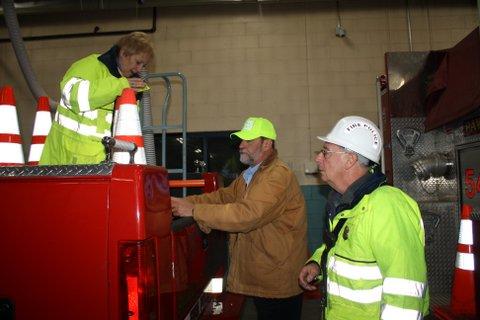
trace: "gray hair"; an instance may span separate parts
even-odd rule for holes
[[[371,160],[370,160],[364,156],[347,148],[344,148],[345,151],[349,153],[354,154],[357,156],[358,162],[362,165],[366,167],[369,167],[370,165]]]

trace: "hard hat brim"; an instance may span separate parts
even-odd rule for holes
[[[330,139],[326,138],[328,137],[322,136],[317,136],[318,139],[328,143],[331,143],[343,148],[349,148],[341,143],[341,142]]]
[[[325,142],[331,143],[337,145],[341,147],[345,147],[344,146],[335,141],[332,140],[327,138],[326,136],[317,136],[317,139],[321,140]]]

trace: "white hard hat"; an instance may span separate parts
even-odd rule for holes
[[[383,142],[379,128],[371,121],[365,118],[358,116],[348,116],[339,120],[330,132],[325,136],[318,136],[317,138],[326,142],[332,143],[348,149],[357,153],[376,163],[379,163]]]

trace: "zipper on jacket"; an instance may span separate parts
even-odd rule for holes
[[[376,260],[372,261],[367,261],[351,259],[352,258],[345,257],[336,253],[334,255],[343,259],[353,262],[365,263],[370,264],[375,264],[377,263]]]

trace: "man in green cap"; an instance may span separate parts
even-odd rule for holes
[[[250,167],[227,187],[212,193],[190,196],[184,199],[172,197],[172,210],[174,215],[185,217],[192,216],[203,231],[208,233],[212,228],[229,232],[229,249],[230,261],[227,279],[227,291],[251,296],[257,309],[258,319],[301,319],[302,291],[298,284],[297,278],[307,255],[307,243],[305,202],[297,180],[294,174],[285,163],[278,159],[275,147],[276,134],[273,124],[265,118],[252,117],[247,119],[241,131],[231,134],[243,140],[239,145],[240,161]]]

